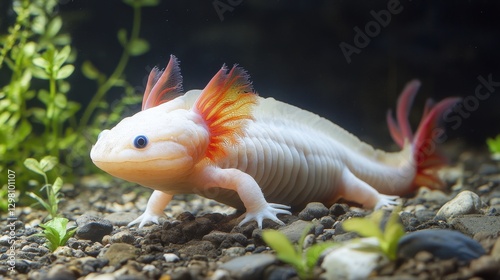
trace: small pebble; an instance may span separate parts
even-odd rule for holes
[[[166,253],[168,254],[164,254],[163,256],[166,262],[176,262],[180,260],[180,259],[176,254],[170,253]]]
[[[481,201],[478,195],[470,191],[463,191],[454,198],[441,207],[435,217],[438,219],[450,220],[452,218],[460,215],[473,214],[479,213],[482,205]]]
[[[307,221],[301,220],[297,220],[291,224],[283,227],[279,229],[279,231],[286,235],[289,240],[293,243],[298,241],[306,229],[310,229],[309,233],[314,232],[314,228],[313,223]]]
[[[324,206],[324,204],[317,202],[312,202],[307,204],[307,205],[298,215],[299,218],[306,221],[310,221],[314,219],[319,219],[329,214],[329,210],[328,208]]]
[[[329,210],[330,215],[334,216],[335,217],[339,217],[342,215],[346,214],[349,210],[349,208],[344,204],[342,204],[336,203],[332,205]]]
[[[375,238],[363,238],[357,241],[346,243],[339,247],[327,253],[321,265],[321,266],[325,271],[321,276],[325,279],[346,279],[350,280],[361,279],[367,279],[374,269],[386,262],[383,255],[381,253],[367,250],[361,250],[359,249],[368,246],[377,246],[378,242]]]
[[[48,273],[44,280],[68,280],[77,279],[73,272],[70,270],[64,265],[60,264],[57,264],[51,268]]]
[[[245,248],[241,247],[233,247],[225,249],[222,252],[223,255],[231,257],[238,257],[243,255],[246,253]]]
[[[123,243],[132,244],[135,242],[135,238],[128,230],[124,230],[117,233],[112,236],[111,237],[110,239],[111,243]]]
[[[276,261],[276,257],[270,254],[255,254],[253,255],[247,255],[240,257],[235,258],[219,266],[219,269],[228,271],[233,278],[240,279],[262,279],[264,270],[270,265]]]
[[[101,242],[103,237],[110,234],[113,229],[113,225],[107,220],[99,218],[94,216],[87,215],[83,215],[77,219],[78,226],[76,232],[76,236],[80,239],[85,239],[93,241]]]
[[[111,244],[110,246],[105,252],[102,257],[108,260],[111,266],[115,266],[125,261],[130,259],[134,259],[139,255],[140,251],[140,249],[138,249],[131,245],[123,243],[114,243],[116,244]]]

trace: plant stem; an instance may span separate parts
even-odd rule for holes
[[[115,85],[117,80],[121,77],[130,58],[129,47],[131,42],[138,38],[140,29],[141,17],[141,10],[140,6],[134,6],[134,15],[131,36],[126,45],[118,63],[114,71],[111,75],[98,89],[96,93],[91,100],[89,104],[86,108],[83,114],[79,124],[79,128],[80,134],[84,129],[84,128],[88,123],[91,117],[98,105],[101,101],[106,93]]]

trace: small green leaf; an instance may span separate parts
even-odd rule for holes
[[[31,192],[27,192],[28,196],[29,196],[37,201],[42,207],[48,211],[50,211],[50,205],[43,200],[42,198],[35,194]]]
[[[32,60],[33,64],[43,69],[47,69],[49,65],[49,63],[45,58],[41,57],[37,57]]]
[[[81,68],[83,75],[89,79],[94,80],[98,78],[100,73],[99,72],[95,66],[89,61],[84,61]]]
[[[56,106],[62,109],[66,107],[67,105],[67,99],[65,95],[60,93],[57,93],[55,97],[54,102]]]
[[[25,88],[23,89],[27,89],[29,88],[32,77],[32,73],[31,73],[30,69],[26,69],[23,74],[21,78],[20,83],[21,87]]]
[[[57,177],[53,185],[52,184],[52,188],[54,192],[54,194],[60,193],[59,192],[61,189],[63,185],[63,180],[59,177]]]
[[[118,40],[123,47],[125,47],[127,44],[127,30],[123,28],[118,31],[117,36]]]
[[[353,231],[364,237],[375,237],[380,240],[384,239],[383,238],[383,234],[379,227],[379,224],[369,219],[359,218],[352,218],[347,220],[342,223],[342,227],[347,231]]]
[[[32,158],[27,158],[24,162],[25,167],[34,172],[43,176],[45,176],[45,173],[39,162],[36,159]]]
[[[47,18],[43,16],[37,16],[35,17],[34,17],[31,27],[32,31],[36,34],[44,34],[47,24]]]
[[[75,69],[73,65],[69,64],[68,64],[59,69],[59,70],[57,73],[56,79],[58,80],[65,79],[71,75]]]
[[[47,172],[51,170],[58,164],[58,160],[57,157],[53,156],[45,156],[40,162],[40,168],[45,172]]]
[[[32,126],[31,125],[28,121],[24,120],[23,120],[20,125],[17,131],[18,133],[18,137],[19,137],[18,141],[22,141],[30,134],[32,130]]]
[[[67,60],[71,52],[71,47],[68,45],[64,46],[59,52],[57,52],[54,58],[54,65],[56,68],[60,68]]]
[[[262,232],[263,239],[269,247],[276,251],[278,259],[290,264],[295,267],[298,272],[301,273],[304,271],[305,263],[302,258],[301,254],[297,251],[293,245],[284,234],[278,231],[274,230],[266,230]]]
[[[42,108],[32,108],[31,111],[35,119],[36,120],[42,123],[44,123],[46,120],[46,110]]]
[[[41,89],[38,93],[38,99],[47,106],[50,102],[50,95],[48,91],[44,89]]]
[[[10,118],[12,114],[10,112],[6,111],[4,111],[4,112],[0,114],[0,123],[6,123],[9,118]]]
[[[33,56],[36,50],[36,44],[33,42],[29,42],[25,44],[23,48],[24,56],[29,57]]]
[[[71,42],[71,36],[68,34],[58,34],[57,36],[53,37],[51,41],[56,45],[62,46],[67,45],[69,45]]]
[[[34,77],[39,79],[48,80],[50,77],[48,73],[44,70],[40,68],[36,67],[33,67],[31,70]]]
[[[62,21],[61,17],[57,16],[58,17],[55,17],[51,20],[46,29],[46,35],[49,37],[54,37],[60,30],[62,26]]]
[[[72,237],[73,236],[77,229],[76,227],[71,227],[73,228],[69,228],[66,234],[62,240],[61,239],[61,244],[65,245],[67,243],[68,239]]]
[[[322,243],[318,243],[311,246],[306,252],[306,266],[311,269],[315,266],[318,261],[318,260],[321,255],[325,250],[339,244],[332,242],[324,242]]]
[[[130,55],[134,56],[138,56],[141,55],[145,53],[149,50],[149,44],[146,40],[138,38],[136,39],[135,39],[129,43],[128,48]]]

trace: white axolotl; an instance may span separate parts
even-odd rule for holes
[[[378,208],[395,204],[397,196],[409,193],[423,185],[433,188],[441,187],[443,183],[436,174],[445,161],[434,150],[433,134],[442,113],[457,102],[458,98],[449,98],[437,104],[427,103],[422,120],[414,137],[407,119],[411,104],[420,84],[414,80],[407,85],[398,101],[396,122],[389,111],[387,118],[392,137],[401,148],[401,152],[389,153],[375,149],[333,123],[315,114],[271,98],[260,98],[253,91],[247,73],[240,67],[234,67],[229,71],[224,65],[203,90],[192,90],[182,95],[182,79],[177,59],[172,55],[166,69],[162,72],[156,68],[151,71],[143,99],[142,111],[124,119],[110,130],[103,130],[89,155],[97,166],[111,175],[154,189],[143,214],[130,224],[142,226],[149,222],[157,223],[167,205],[175,194],[195,193],[246,211],[240,225],[253,220],[261,227],[263,219],[270,219],[282,225],[276,214],[289,214],[290,207],[299,207],[315,200],[329,205],[342,198],[369,208]]]

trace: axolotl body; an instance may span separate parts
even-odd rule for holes
[[[337,125],[315,114],[271,98],[261,98],[253,91],[247,72],[236,66],[229,71],[224,65],[203,90],[191,90],[182,95],[182,77],[177,59],[173,55],[164,71],[155,68],[151,71],[143,100],[142,111],[123,120],[110,130],[103,130],[91,151],[91,158],[98,167],[112,175],[154,189],[143,214],[130,224],[142,226],[149,222],[156,223],[175,194],[195,193],[246,211],[242,224],[255,220],[261,228],[263,219],[270,219],[282,225],[276,214],[290,214],[290,206],[301,206],[314,201],[332,204],[341,198],[371,208],[394,205],[397,197],[411,192],[423,185],[433,188],[443,187],[436,171],[446,162],[433,148],[432,137],[440,116],[457,102],[458,98],[448,98],[436,104],[428,102],[418,129],[414,136],[408,121],[410,106],[419,87],[419,81],[413,81],[408,84],[399,98],[395,121],[390,110],[387,117],[391,135],[402,150],[390,153],[375,149]]]

